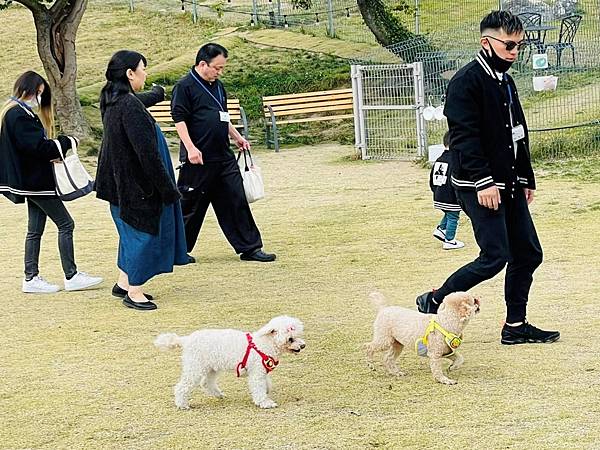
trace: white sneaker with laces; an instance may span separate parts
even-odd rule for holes
[[[441,229],[439,226],[435,228],[432,234],[434,238],[435,238],[443,242],[443,240],[444,242],[446,237],[445,232],[446,230]]]
[[[60,291],[60,286],[52,284],[48,282],[39,275],[34,277],[28,281],[23,278],[22,287],[22,291],[25,293],[54,293]]]
[[[96,285],[100,284],[104,278],[91,276],[84,272],[78,272],[70,279],[64,279],[64,285],[66,291],[72,291],[83,290]]]
[[[454,239],[452,240],[444,240],[443,247],[444,250],[459,249],[464,247],[465,246],[464,242]]]

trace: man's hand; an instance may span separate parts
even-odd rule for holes
[[[249,150],[251,149],[250,143],[242,136],[241,135],[238,137],[234,137],[234,142],[238,149],[242,151]]]
[[[199,150],[194,146],[190,147],[192,148],[187,148],[187,153],[188,159],[191,164],[198,164],[203,165],[203,161],[202,152]]]
[[[495,185],[477,192],[478,201],[480,205],[494,210],[498,210],[499,205],[501,201],[499,189]]]
[[[534,198],[535,190],[527,188],[524,188],[524,192],[527,203],[529,205],[533,202]]]

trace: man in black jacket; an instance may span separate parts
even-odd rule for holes
[[[449,83],[444,111],[450,129],[450,145],[453,162],[452,183],[456,190],[459,204],[471,220],[476,240],[481,251],[477,259],[459,269],[446,280],[441,288],[421,295],[416,301],[419,312],[435,313],[447,294],[457,291],[466,291],[497,274],[506,267],[505,285],[506,321],[501,334],[501,343],[506,345],[537,342],[553,342],[559,339],[560,333],[556,331],[544,331],[526,322],[526,308],[534,271],[542,263],[542,249],[528,207],[533,200],[536,186],[530,159],[527,125],[513,79],[506,73],[517,57],[519,49],[524,45],[524,29],[519,18],[506,11],[493,11],[484,18],[480,25],[482,49],[474,60],[461,69]]]
[[[217,44],[210,43],[201,47],[196,58],[196,65],[175,86],[171,103],[171,111],[180,139],[180,159],[182,163],[178,180],[178,187],[182,195],[182,203],[188,253],[192,250],[197,240],[208,206],[212,205],[220,226],[227,239],[242,260],[265,262],[275,261],[276,255],[262,252],[262,240],[245,196],[242,178],[234,155],[230,149],[230,136],[240,150],[250,149],[250,143],[231,125],[227,108],[227,98],[223,85],[218,79],[224,68],[228,56],[227,49]]]

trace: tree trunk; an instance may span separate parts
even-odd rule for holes
[[[395,17],[382,0],[357,0],[358,6],[364,21],[380,44],[388,49],[407,63],[413,62],[419,54],[431,52],[435,50],[424,35],[416,35],[406,28],[402,22]]]
[[[383,46],[389,46],[415,37],[415,35],[409,30],[397,19],[393,15],[386,6],[382,0],[357,0],[358,7],[365,23],[373,33],[379,43]]]
[[[63,133],[81,138],[90,137],[91,131],[83,112],[76,89],[77,67],[75,44],[77,30],[87,6],[87,0],[57,0],[51,8],[40,6],[36,7],[27,1],[22,2],[32,11],[37,32],[37,48],[51,88],[55,104],[59,125]]]

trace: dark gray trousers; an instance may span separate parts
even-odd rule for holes
[[[25,243],[25,253],[24,257],[25,269],[25,276],[26,280],[30,280],[39,274],[39,259],[41,238],[44,231],[47,217],[51,219],[58,228],[58,246],[62,267],[66,278],[69,279],[77,273],[77,268],[74,259],[73,232],[74,228],[74,222],[62,201],[58,198],[46,197],[27,197],[28,213],[28,228]]]

